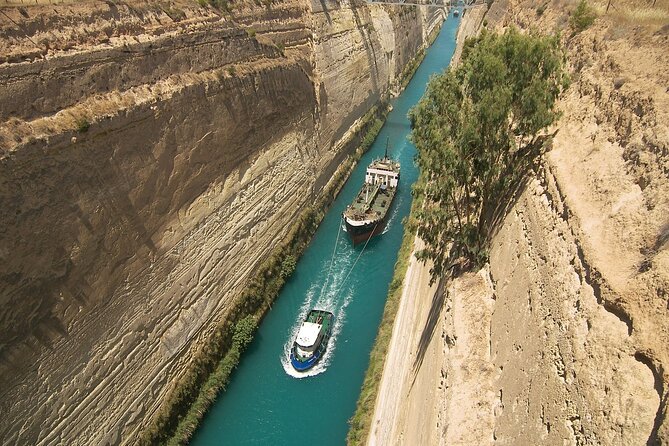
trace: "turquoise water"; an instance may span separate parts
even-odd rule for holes
[[[430,75],[441,71],[448,65],[455,47],[455,35],[459,20],[450,16],[407,88],[392,104],[394,108],[370,151],[364,155],[323,221],[295,271],[266,317],[232,377],[229,387],[209,411],[191,443],[195,445],[282,445],[315,444],[320,446],[345,444],[349,418],[353,415],[372,346],[378,329],[403,232],[402,219],[409,213],[411,202],[411,186],[419,174],[413,163],[416,148],[407,140],[410,130],[406,112],[422,97]],[[383,155],[387,137],[390,142],[390,154],[401,162],[401,182],[384,234],[372,239],[363,251],[363,244],[354,248],[341,227],[340,215],[363,183],[366,166],[375,158]],[[333,312],[337,318],[326,356],[305,377],[290,368],[288,352],[301,321],[311,307],[322,308]]]

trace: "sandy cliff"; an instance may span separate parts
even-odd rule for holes
[[[185,368],[196,345],[220,319],[252,269],[289,229],[291,220],[324,185],[348,149],[344,141],[351,126],[385,93],[440,19],[439,15],[338,2],[285,1],[261,7],[254,3],[235,3],[231,14],[200,7],[194,2],[86,2],[61,5],[1,6],[0,36],[0,283],[0,439],[2,443],[63,444],[131,443]]]
[[[666,244],[669,210],[669,101],[666,90],[669,80],[669,10],[665,1],[648,10],[649,5],[619,1],[607,15],[603,4],[592,3],[601,15],[592,27],[575,36],[566,36],[566,44],[574,83],[559,105],[564,114],[557,126],[557,134],[543,169],[521,197],[492,244],[491,269],[497,300],[491,322],[493,363],[501,369],[494,390],[499,395],[495,411],[497,437],[508,443],[522,425],[524,438],[558,442],[566,439],[575,444],[643,444],[669,441],[667,413],[669,350],[664,340],[669,333],[669,258]],[[527,28],[539,15],[529,2],[512,2],[501,24],[515,23]],[[560,28],[573,4],[554,2],[541,14],[539,26]]]
[[[385,367],[383,384],[393,379],[393,370],[406,371],[401,396],[391,405],[378,398],[374,425],[370,444],[384,435],[381,426],[399,424],[386,444],[412,444],[424,440],[425,430],[415,429],[423,420],[385,419],[385,415],[404,412],[419,403],[436,415],[434,433],[424,444],[582,444],[635,445],[669,443],[667,407],[669,400],[669,351],[666,340],[669,333],[669,251],[667,247],[669,220],[669,117],[669,5],[660,1],[654,6],[614,0],[614,9],[604,15],[606,2],[592,2],[600,16],[591,28],[570,37],[567,22],[576,2],[564,1],[537,2],[500,0],[493,3],[484,20],[493,29],[514,24],[524,29],[563,30],[573,84],[558,105],[563,112],[552,148],[542,166],[513,205],[493,239],[489,266],[477,274],[469,273],[447,284],[443,300],[420,279],[422,266],[412,264],[405,280],[423,293],[403,294],[417,301],[413,327],[392,337],[404,349],[401,339],[408,339],[410,354]],[[436,312],[442,322],[428,344],[420,342]],[[410,368],[424,354],[421,367]]]

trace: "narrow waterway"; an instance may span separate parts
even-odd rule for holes
[[[400,97],[392,101],[393,109],[372,148],[364,155],[326,216],[288,283],[264,320],[226,390],[208,413],[191,443],[197,445],[292,445],[308,443],[323,446],[344,444],[348,428],[348,420],[353,414],[373,343],[378,329],[403,232],[402,220],[409,213],[411,202],[411,186],[419,174],[413,163],[416,148],[407,140],[410,130],[407,113],[423,94],[430,76],[441,71],[448,66],[455,47],[455,39],[459,18],[449,17],[412,80]],[[390,154],[401,162],[401,183],[384,234],[372,239],[363,251],[363,244],[354,248],[341,228],[340,215],[357,192],[364,179],[365,169],[372,159],[383,155],[387,137],[390,142]],[[306,377],[293,371],[288,360],[288,351],[301,321],[311,307],[327,309],[335,314],[336,322],[326,355]]]

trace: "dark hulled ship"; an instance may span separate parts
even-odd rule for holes
[[[387,216],[399,184],[400,170],[400,163],[387,157],[387,151],[383,159],[374,160],[367,168],[364,184],[354,200],[347,208],[342,215],[348,233],[354,244],[365,242],[373,236],[381,233],[385,226]]]

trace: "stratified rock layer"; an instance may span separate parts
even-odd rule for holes
[[[334,2],[287,1],[264,7],[238,2],[229,14],[188,2],[71,3],[56,9],[44,5],[2,9],[11,20],[0,29],[0,228],[0,437],[7,444],[66,444],[131,443],[188,365],[192,352],[222,316],[255,266],[285,235],[297,213],[312,201],[351,146],[345,143],[355,122],[390,89],[407,61],[414,56],[441,18],[440,14]]]
[[[496,1],[486,16],[490,27],[518,26],[522,29],[562,30],[573,82],[559,104],[563,116],[556,125],[554,143],[541,168],[515,202],[493,238],[489,270],[485,272],[491,283],[469,276],[456,280],[450,289],[450,297],[444,331],[444,374],[446,378],[440,422],[445,426],[441,440],[448,444],[666,444],[669,440],[667,415],[669,350],[666,341],[669,330],[669,260],[667,246],[669,203],[669,104],[665,90],[669,80],[669,39],[661,18],[669,19],[669,11],[663,6],[641,13],[639,3],[619,1],[608,15],[602,5],[592,4],[601,15],[589,29],[574,34],[567,24],[577,2],[550,2],[540,6],[531,1]]]

